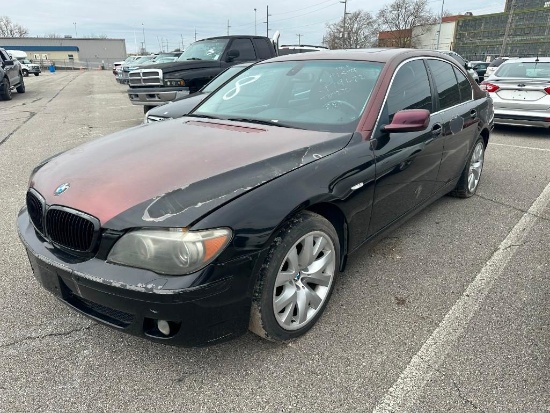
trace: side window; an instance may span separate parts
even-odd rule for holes
[[[461,103],[466,102],[472,99],[472,90],[471,85],[468,79],[456,68],[454,68],[455,74],[458,80],[458,85],[460,93],[460,101]]]
[[[254,45],[255,48],[257,53],[258,59],[262,59],[261,60],[269,58],[273,56],[273,47],[269,43],[262,39],[253,39]]]
[[[390,123],[397,111],[405,109],[426,109],[432,112],[432,98],[430,86],[426,69],[422,60],[415,60],[405,64],[399,68],[392,82],[390,90],[388,94],[387,104],[389,119]]]
[[[9,56],[4,51],[0,51],[0,53],[2,60],[10,60]]]
[[[229,50],[235,49],[239,51],[239,57],[234,61],[252,61],[256,60],[256,56],[252,42],[250,39],[235,39],[232,43]]]
[[[459,89],[452,65],[449,63],[439,60],[428,60],[428,65],[433,76],[437,90],[440,109],[441,110],[454,106],[460,103],[460,94]]]

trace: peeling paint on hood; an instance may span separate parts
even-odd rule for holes
[[[98,218],[103,225],[113,219],[113,228],[125,228],[144,225],[148,222],[162,222],[177,215],[179,225],[187,225],[210,210],[264,183],[301,166],[326,156],[346,146],[352,134],[311,131],[270,126],[260,126],[237,122],[183,118],[170,121],[143,125],[101,138],[66,152],[50,160],[31,177],[31,186],[41,193],[49,204],[61,205],[81,210]],[[57,197],[53,193],[63,183],[70,183],[70,188]]]

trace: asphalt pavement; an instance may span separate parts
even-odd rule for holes
[[[142,108],[130,105],[125,87],[116,83],[111,71],[50,72],[26,79],[27,93],[13,95],[13,101],[0,101],[0,261],[0,412],[499,412],[550,412],[550,267],[549,260],[550,220],[550,130],[498,126],[491,136],[478,194],[470,199],[441,198],[371,248],[364,248],[350,258],[346,271],[340,275],[326,313],[307,335],[285,346],[267,342],[250,333],[232,341],[207,348],[177,348],[153,343],[114,331],[72,311],[43,290],[35,280],[14,224],[18,211],[24,204],[29,175],[34,166],[44,158],[120,129],[138,126],[143,120]]]

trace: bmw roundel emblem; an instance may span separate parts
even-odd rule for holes
[[[64,183],[57,187],[57,188],[54,193],[55,196],[58,196],[62,194],[71,187],[69,183]]]

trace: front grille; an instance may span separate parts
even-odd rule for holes
[[[31,190],[27,192],[26,199],[27,208],[31,221],[38,232],[43,235],[44,233],[44,211],[45,201],[35,192]]]
[[[129,73],[129,86],[161,86],[163,82],[163,77],[162,70],[158,69],[139,69],[141,70],[136,70]]]
[[[67,208],[56,206],[52,206],[47,210],[45,224],[47,235],[52,242],[58,246],[78,252],[89,252],[94,248],[99,230],[99,221],[95,218],[84,213]]]

